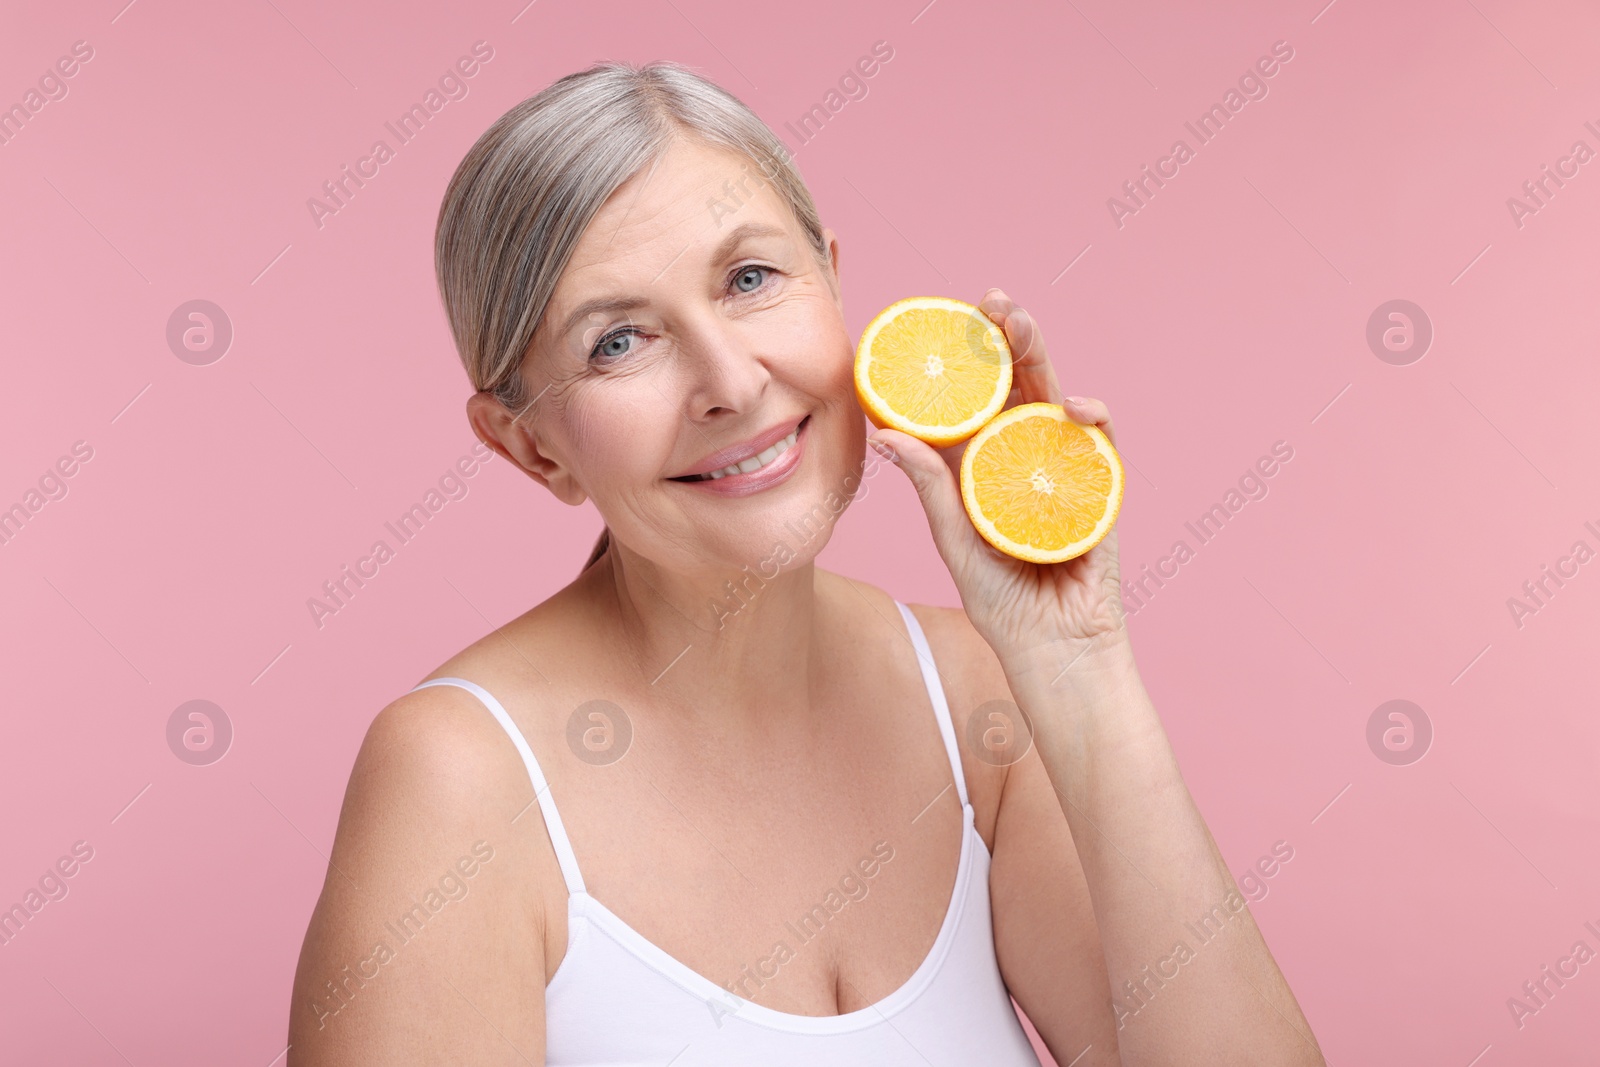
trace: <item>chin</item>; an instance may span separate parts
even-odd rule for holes
[[[863,493],[864,467],[865,442],[864,420],[852,402],[848,418],[832,407],[815,409],[803,420],[793,458],[769,480],[754,479],[755,484],[683,483],[671,490],[695,521],[702,544],[724,547],[716,556],[722,569],[732,566],[769,580],[782,570],[813,560],[831,538],[835,524],[854,499]],[[785,453],[773,464],[774,468],[790,455]]]

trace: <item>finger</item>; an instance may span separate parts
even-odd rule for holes
[[[1057,404],[1062,403],[1062,394],[1055,369],[1049,358],[1042,333],[1033,317],[1014,303],[1002,290],[995,288],[988,291],[978,306],[996,323],[1003,326],[1013,359],[1014,390],[1021,403],[1042,402]]]
[[[961,500],[958,477],[938,450],[916,438],[893,429],[878,429],[869,436],[868,443],[877,450],[881,444],[890,451],[878,453],[893,462],[906,474],[922,503],[936,546],[948,565],[955,567],[955,562],[968,547],[967,542],[976,535]]]
[[[1006,317],[1016,305],[1001,289],[992,287],[985,294],[982,300],[977,305],[989,318],[997,324],[1003,325]]]
[[[1063,401],[1063,406],[1069,417],[1082,424],[1099,426],[1113,446],[1117,445],[1108,406],[1098,399],[1079,397],[1065,397]]]

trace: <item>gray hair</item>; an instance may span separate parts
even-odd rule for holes
[[[623,62],[605,62],[565,76],[507,111],[472,146],[453,174],[441,204],[435,236],[435,266],[439,290],[458,354],[476,391],[492,393],[504,406],[521,414],[529,404],[521,368],[559,280],[584,231],[609,197],[632,177],[657,162],[675,140],[685,135],[744,156],[756,165],[793,212],[820,263],[827,263],[826,245],[816,207],[783,142],[747,105],[720,87],[676,63],[654,62],[639,68]],[[604,530],[588,562],[598,560],[609,540]]]
[[[611,61],[563,77],[506,112],[479,138],[457,167],[441,203],[435,239],[436,277],[457,349],[475,389],[491,392],[513,410],[526,403],[526,385],[518,371],[562,273],[588,224],[618,187],[659,159],[677,138],[687,136],[744,156],[757,166],[792,209],[820,261],[827,262],[826,246],[816,208],[781,139],[739,99],[684,67],[661,61],[638,67]]]

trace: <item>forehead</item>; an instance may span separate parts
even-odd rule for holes
[[[557,292],[596,276],[620,278],[645,271],[653,279],[677,256],[689,257],[697,246],[714,247],[736,223],[765,222],[794,233],[792,213],[756,164],[739,153],[680,136],[652,165],[648,165],[611,195],[582,234]],[[658,263],[655,246],[670,249]]]

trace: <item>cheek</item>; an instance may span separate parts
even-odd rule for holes
[[[854,345],[844,324],[835,312],[825,312],[812,318],[795,336],[790,358],[793,380],[809,394],[828,401],[841,400],[846,393],[853,397]]]
[[[853,355],[842,340],[834,338],[820,338],[813,336],[808,344],[803,361],[796,366],[791,380],[799,390],[825,405],[834,406],[854,397],[853,368]]]
[[[605,495],[607,487],[634,485],[657,478],[671,455],[677,429],[672,413],[659,394],[645,383],[638,384],[646,395],[639,397],[608,396],[576,398],[566,409],[567,437],[572,463],[591,495]]]
[[[855,358],[854,346],[848,332],[841,328],[835,337],[831,339],[828,347],[832,358],[824,361],[824,365],[832,371],[832,381],[844,387],[853,395],[854,364]]]
[[[803,341],[799,358],[792,364],[795,387],[838,416],[860,416],[860,409],[854,385],[854,343],[845,325],[835,312],[815,320]]]

